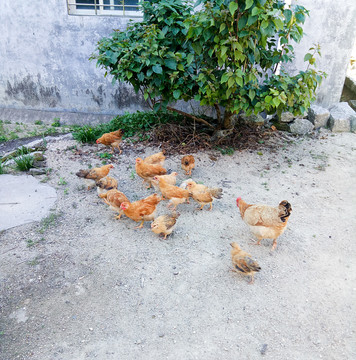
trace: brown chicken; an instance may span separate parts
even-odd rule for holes
[[[96,181],[97,181],[104,177],[108,175],[110,171],[110,170],[115,167],[111,164],[107,165],[105,165],[99,168],[96,168],[84,170],[80,170],[75,174],[79,177],[84,178],[84,180],[88,187],[88,190],[95,185]]]
[[[239,208],[242,219],[249,227],[251,231],[258,239],[257,244],[259,246],[262,239],[273,239],[272,251],[277,247],[277,238],[282,235],[286,228],[290,214],[291,214],[292,210],[291,204],[284,199],[278,206],[274,207],[266,205],[252,205],[248,204],[239,197],[236,201],[237,205]]]
[[[149,156],[144,159],[143,161],[148,164],[158,164],[162,166],[164,165],[165,158],[166,158],[163,151]]]
[[[97,181],[96,182],[97,189],[98,195],[106,193],[108,190],[117,189],[118,185],[118,184],[117,180],[111,177],[107,176]]]
[[[156,176],[158,178],[163,179],[167,183],[170,185],[175,185],[176,183],[176,178],[178,175],[178,173],[176,172],[172,172],[172,173],[168,175],[164,175]],[[159,186],[158,182],[156,182],[152,181],[152,184],[156,191],[159,192],[160,192]]]
[[[195,160],[193,156],[194,155],[185,155],[181,160],[181,166],[183,170],[184,170],[186,175],[190,175],[191,176],[192,169],[195,167]]]
[[[168,207],[174,205],[173,211],[174,210],[175,210],[178,204],[184,203],[186,200],[189,204],[189,191],[173,185],[168,184],[164,179],[160,178],[156,175],[152,180],[153,185],[154,184],[158,184],[162,195],[165,199],[169,199],[170,201]]]
[[[214,199],[214,198],[219,199],[222,197],[222,189],[220,188],[210,188],[204,185],[200,184],[198,184],[192,180],[190,180],[186,182],[186,187],[189,192],[191,197],[201,205],[199,209],[199,211],[203,209],[205,205],[210,204],[210,206],[209,210],[212,210],[212,203]]]
[[[160,165],[158,164],[149,164],[145,162],[140,158],[137,158],[135,167],[137,175],[143,178],[143,182],[147,182],[148,184],[148,188],[152,187],[151,186],[151,182],[153,177],[157,175],[165,175],[168,171]]]
[[[107,146],[111,146],[112,150],[112,154],[113,152],[116,147],[121,155],[122,151],[119,146],[120,142],[121,143],[124,132],[123,130],[119,129],[119,130],[112,132],[103,134],[101,137],[96,140],[97,145],[98,144],[102,144]]]
[[[164,234],[164,239],[166,239],[168,235],[170,235],[173,231],[176,225],[177,220],[180,215],[181,214],[175,212],[171,215],[162,215],[156,218],[151,224],[151,228],[154,233],[159,234],[159,235]]]
[[[120,207],[123,211],[126,216],[133,220],[137,222],[142,222],[135,228],[142,228],[145,221],[151,221],[155,218],[156,208],[158,204],[162,199],[161,197],[156,194],[154,194],[146,198],[132,203],[127,202],[123,202]]]
[[[255,273],[260,271],[261,269],[258,263],[255,261],[251,259],[251,255],[244,251],[239,247],[237,243],[234,242],[230,244],[232,247],[231,254],[232,262],[234,267],[233,271],[236,271],[241,273],[244,275],[250,276],[250,280],[249,282],[251,285],[254,281],[254,275]]]
[[[115,219],[120,219],[123,213],[123,211],[120,207],[122,203],[130,203],[127,197],[121,192],[116,189],[112,189],[110,190],[109,190],[105,193],[99,195],[104,201],[107,205],[109,205],[111,209],[119,214],[118,216],[115,216]]]

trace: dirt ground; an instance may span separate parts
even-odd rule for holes
[[[328,359],[343,360],[356,359],[356,260],[356,208],[356,134],[334,134],[326,133],[317,139],[273,137],[259,149],[239,151],[230,156],[214,151],[195,154],[196,166],[192,178],[210,186],[223,188],[223,199],[215,201],[213,211],[195,211],[196,203],[179,205],[180,216],[175,232],[164,241],[151,231],[149,222],[140,230],[134,230],[136,223],[126,218],[115,220],[114,214],[98,197],[95,190],[87,191],[74,173],[80,169],[101,164],[97,146],[81,146],[71,139],[47,144],[47,166],[53,169],[50,175],[39,177],[57,189],[58,200],[50,215],[41,222],[29,224],[7,230],[0,235],[0,356],[1,360],[24,359],[38,360],[131,359],[232,359]],[[239,215],[235,200],[239,196],[249,203],[263,203],[275,205],[286,198],[292,205],[293,211],[286,231],[279,239],[276,251],[271,251],[272,240],[264,240],[261,246],[251,245],[251,234]],[[127,145],[122,155],[111,159],[115,167],[110,174],[119,180],[119,187],[132,201],[144,197],[154,192],[145,189],[134,171],[135,158],[155,153],[159,148],[136,148]],[[262,269],[255,277],[255,283],[249,286],[247,279],[231,271],[230,244],[234,240],[258,261]],[[178,184],[186,179],[180,168],[180,156],[167,154],[166,168],[179,172]],[[158,208],[160,214],[168,212],[165,201]]]

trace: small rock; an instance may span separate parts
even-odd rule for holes
[[[260,352],[263,356],[265,353],[266,353],[268,345],[267,344],[263,344],[261,349]]]
[[[285,123],[289,123],[293,121],[295,117],[291,112],[283,112],[281,115],[280,122]]]
[[[317,105],[313,105],[309,108],[308,113],[308,117],[309,121],[311,121],[315,128],[326,127],[330,116],[330,114],[329,110]]]
[[[44,154],[39,152],[35,152],[31,155],[33,155],[35,161],[45,161],[46,159],[44,155],[42,155]]]
[[[314,125],[308,120],[306,119],[302,119],[298,118],[294,120],[294,121],[290,126],[290,131],[295,134],[304,135],[310,132],[314,129]]]
[[[261,126],[264,125],[265,121],[265,119],[259,114],[256,115],[254,114],[248,116],[244,114],[242,114],[241,116],[240,114],[240,119],[244,121],[245,123],[257,126]]]
[[[28,174],[31,175],[41,175],[46,174],[47,170],[46,168],[31,168],[30,170],[29,168]]]
[[[330,116],[328,124],[332,131],[333,132],[347,132],[356,130],[356,113],[346,102],[342,102],[335,105],[330,108]]]
[[[348,103],[351,108],[355,111],[356,111],[356,100],[349,100]]]

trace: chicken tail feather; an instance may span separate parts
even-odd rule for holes
[[[215,189],[211,189],[211,192],[210,190],[212,196],[217,199],[221,199],[223,190],[221,189],[223,188],[213,188]]]
[[[75,174],[79,177],[85,178],[88,174],[90,172],[87,170],[80,170]]]

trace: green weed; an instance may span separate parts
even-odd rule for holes
[[[14,160],[16,164],[16,168],[20,171],[27,171],[31,168],[33,167],[34,161],[34,157],[31,155],[23,155],[14,159]]]
[[[106,152],[103,153],[100,153],[99,156],[101,159],[112,159],[110,158],[114,155]]]
[[[59,127],[61,126],[60,122],[60,118],[54,118],[53,120],[55,121],[50,125],[53,127]]]
[[[61,176],[58,182],[58,185],[67,185],[67,181],[62,177]]]

